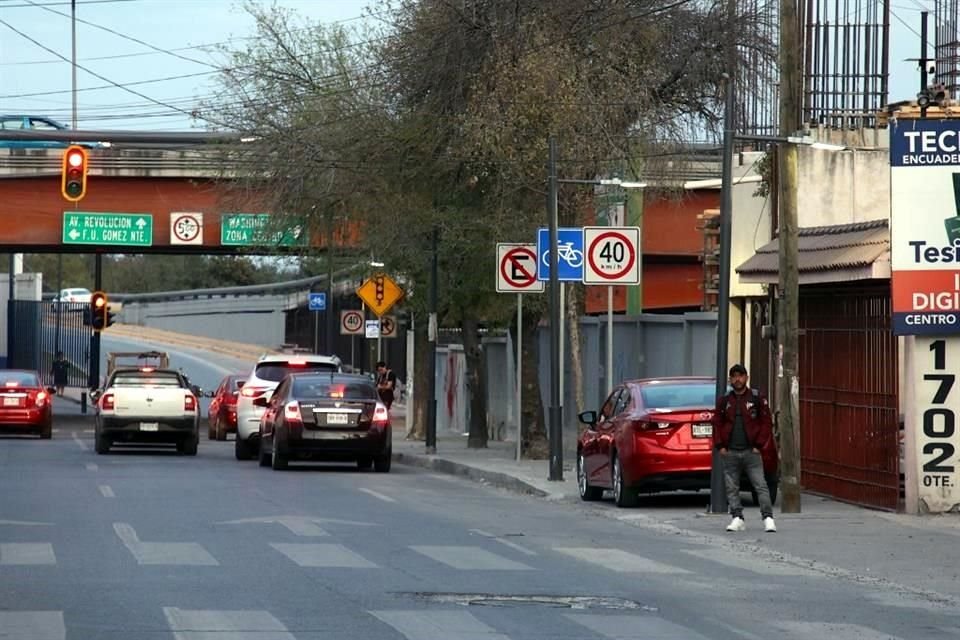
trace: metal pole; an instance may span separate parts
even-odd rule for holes
[[[565,282],[559,282],[559,303],[560,307],[559,324],[559,360],[560,364],[559,369],[559,405],[561,409],[561,418],[564,404],[565,394],[565,352],[566,326],[565,291]],[[562,430],[562,418],[559,426]]]
[[[88,387],[91,389],[99,388],[100,382],[100,365],[101,337],[100,332],[96,331],[91,332],[89,371],[89,376]],[[94,274],[95,280],[94,287],[96,291],[102,291],[102,255],[98,252],[94,257]]]
[[[382,318],[378,318],[380,325],[378,330],[377,339],[377,360],[378,362],[382,360]]]
[[[325,342],[328,355],[337,355],[334,343],[335,338],[334,315],[333,283],[334,279],[334,224],[332,210],[328,218],[327,259],[327,277],[325,318],[326,320],[326,337]]]
[[[71,0],[71,24],[72,72],[72,129],[76,130],[78,127],[78,104],[77,81],[77,54],[76,31],[76,0]]]
[[[7,366],[10,367],[14,366],[15,323],[16,319],[15,304],[15,255],[9,253],[8,270],[8,292],[7,335]]]
[[[319,354],[319,311],[313,311],[314,321],[313,350],[315,354]]]
[[[562,456],[562,408],[560,394],[561,385],[560,369],[562,365],[561,356],[561,317],[560,284],[558,277],[558,192],[557,169],[557,141],[552,135],[549,140],[548,193],[549,261],[549,272],[550,292],[549,303],[550,325],[550,402],[548,413],[549,445],[550,449],[549,481],[563,481]]]
[[[606,370],[607,393],[612,393],[613,387],[615,383],[613,373],[613,287],[608,285],[607,294],[607,325],[606,348]]]
[[[726,73],[726,94],[724,122],[720,222],[720,244],[716,376],[716,393],[718,397],[725,395],[727,389],[728,347],[729,332],[731,253],[732,221],[732,168],[734,135],[735,89],[733,76]],[[712,452],[710,513],[725,513],[728,507],[721,460],[718,450]]]
[[[438,332],[437,320],[438,294],[438,227],[434,226],[432,234],[432,252],[430,298],[430,309],[428,329],[429,348],[428,353],[428,368],[429,386],[427,394],[427,409],[426,454],[436,454],[437,404],[436,394],[436,359]]]
[[[59,299],[60,293],[62,290],[62,277],[63,257],[62,253],[58,253],[57,268],[57,303],[55,309],[55,354],[61,350],[61,314],[63,301]]]
[[[522,321],[523,316],[522,307],[523,294],[517,294],[517,337],[515,366],[516,378],[516,394],[517,428],[516,461],[520,462],[522,454],[522,375],[523,371],[522,344],[522,336],[523,332]]]

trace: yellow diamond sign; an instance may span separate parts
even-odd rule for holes
[[[368,279],[356,290],[357,294],[370,310],[379,317],[385,314],[398,302],[403,298],[404,292],[394,280],[385,274],[376,274]]]

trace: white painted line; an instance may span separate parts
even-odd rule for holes
[[[27,521],[5,520],[0,520],[0,525],[27,526],[52,526],[54,523],[37,522]]]
[[[98,465],[94,463],[88,463],[86,465],[85,464],[86,470],[94,472],[98,471],[99,469]]]
[[[364,488],[357,489],[358,490],[384,502],[393,503],[398,502],[394,498],[370,489]]]
[[[776,636],[788,640],[797,640],[809,638],[829,638],[833,640],[903,640],[898,636],[894,636],[888,633],[882,633],[872,628],[860,625],[843,623],[811,622],[777,621],[772,623],[784,632]]]
[[[491,533],[477,529],[471,529],[470,531],[484,537],[492,539],[497,542],[517,551],[530,556],[537,556],[537,553],[518,544],[500,537],[498,537]]]
[[[419,553],[453,568],[463,570],[532,570],[532,567],[498,555],[476,546],[411,546],[410,548]]]
[[[653,615],[618,615],[564,614],[566,618],[592,631],[612,640],[646,640],[655,638],[659,640],[707,640],[706,637],[686,627],[668,621]],[[825,638],[832,636],[819,636]]]
[[[692,573],[682,568],[662,563],[618,549],[574,548],[560,548],[556,547],[552,550],[568,555],[582,561],[593,563],[614,571],[624,573],[686,574]]]
[[[371,614],[397,631],[409,640],[510,640],[507,636],[499,633],[466,611],[449,611],[430,609],[422,610],[396,611],[370,611]]]
[[[363,569],[378,568],[377,565],[339,544],[274,543],[269,545],[286,556],[295,563],[302,567],[345,568]]]
[[[56,559],[52,545],[48,543],[0,543],[0,565],[56,565]]]
[[[103,497],[108,498],[114,498],[116,497],[112,488],[108,485],[100,485],[98,488]]]
[[[82,440],[79,437],[76,433],[73,433],[72,436],[73,441],[83,450],[88,450],[87,444]]]
[[[126,523],[114,523],[113,527],[117,535],[140,565],[206,566],[219,566],[218,562],[200,545],[196,543],[176,543],[144,542],[140,541],[133,527]]]
[[[45,640],[66,640],[66,631],[62,611],[0,611],[0,637],[14,639]]]
[[[779,564],[748,554],[741,554],[726,550],[683,550],[683,553],[711,562],[715,562],[733,568],[747,571],[763,575],[776,576],[815,576],[822,575],[815,572],[786,564]]]
[[[288,632],[287,628],[269,612],[261,610],[242,610],[236,611],[214,610],[190,610],[164,606],[164,614],[176,640],[251,640],[295,640],[295,636]]]

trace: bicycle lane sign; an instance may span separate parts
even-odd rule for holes
[[[558,271],[557,276],[559,281],[582,281],[584,268],[584,255],[583,232],[582,228],[558,228]],[[544,281],[550,278],[549,232],[548,228],[539,228],[537,239],[537,254],[539,258],[537,273],[538,280]]]

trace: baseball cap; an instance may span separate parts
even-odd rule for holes
[[[748,375],[747,369],[741,364],[736,364],[731,367],[729,371],[729,375],[733,376],[734,375]]]

